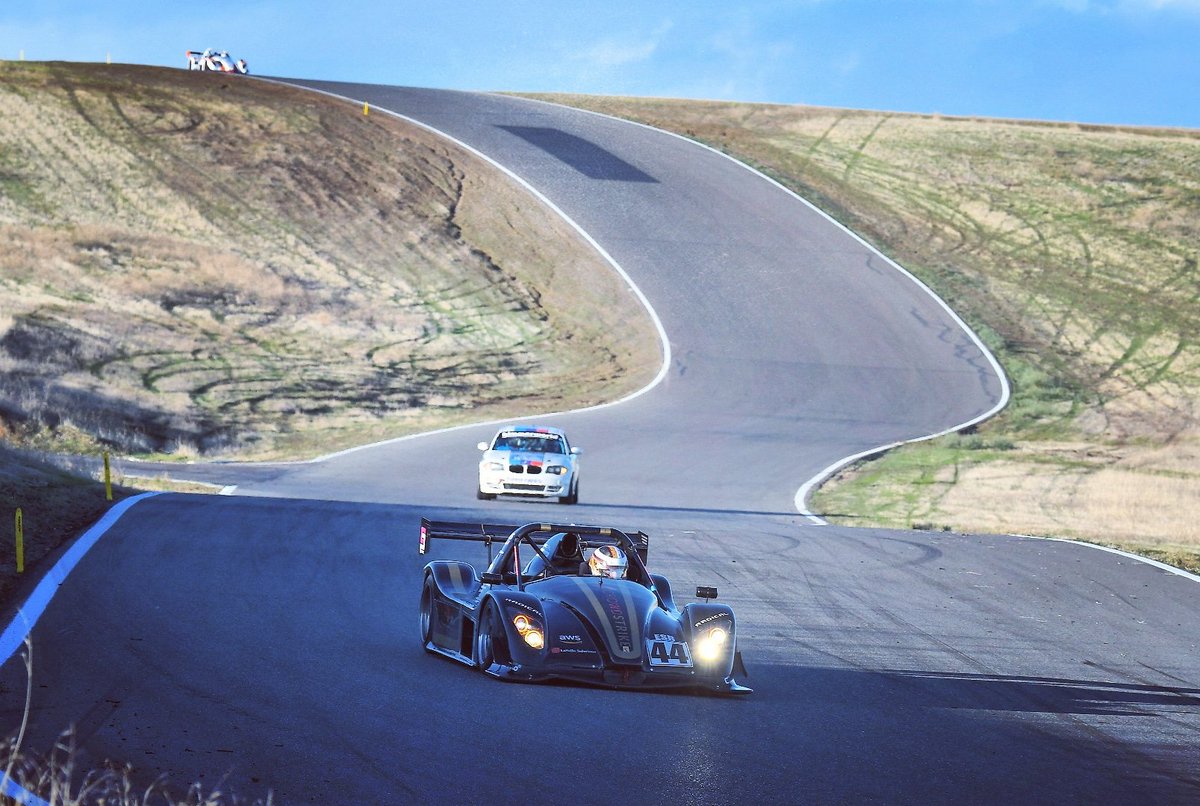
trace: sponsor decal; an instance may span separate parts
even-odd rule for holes
[[[627,654],[631,652],[631,634],[629,622],[618,595],[614,590],[602,591],[603,603],[609,622],[613,628],[618,643],[622,652]]]
[[[577,634],[561,634],[557,636],[559,642],[564,643],[582,643],[582,636]]]
[[[695,623],[696,628],[708,623],[723,618],[727,618],[729,614],[725,613],[719,613],[703,619]]]
[[[525,610],[531,613],[538,614],[538,610],[535,608],[523,602],[505,597],[503,601],[507,604],[515,606]]]
[[[587,601],[594,616],[591,621],[603,634],[610,651],[621,661],[633,661],[641,659],[640,623],[632,622],[629,615],[635,612],[635,604],[629,592],[616,585],[593,585],[594,578],[569,577]],[[622,582],[622,586],[633,583]]]

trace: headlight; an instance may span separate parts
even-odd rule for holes
[[[546,472],[550,474],[557,475],[562,475],[567,472],[567,468],[563,466],[557,465],[551,465],[546,468]]]
[[[713,627],[699,639],[697,646],[697,653],[703,661],[714,661],[722,655],[728,638],[726,630],[720,627]]]
[[[544,645],[544,636],[539,626],[528,616],[522,613],[513,616],[513,624],[526,643],[532,648],[537,649],[541,649]]]
[[[504,471],[504,465],[499,462],[487,462],[483,464],[483,468],[488,471]]]

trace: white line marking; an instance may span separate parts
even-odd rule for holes
[[[143,499],[161,494],[157,492],[148,492],[121,501],[111,508],[67,550],[41,580],[0,637],[0,666],[5,665],[23,643],[57,591],[77,564],[95,544],[127,510]],[[29,806],[50,806],[47,802],[26,790],[11,779],[5,778],[0,792],[21,804]]]
[[[1200,576],[1186,570],[1165,564],[1159,561],[1122,550],[1089,542],[1064,538],[1022,534],[1011,534],[1012,537],[1058,542],[1082,546],[1107,552],[1154,566],[1159,569],[1200,583]]]
[[[619,263],[582,227],[528,182],[494,159],[462,141],[432,126],[397,112],[372,104],[372,109],[409,123],[450,141],[501,171],[547,207],[577,232],[617,273],[632,291],[648,313],[659,336],[662,353],[662,363],[656,376],[644,387],[618,400],[578,409],[497,419],[437,429],[358,446],[314,458],[304,463],[321,462],[363,450],[443,433],[528,419],[546,419],[558,416],[593,411],[623,404],[642,396],[660,384],[668,373],[671,362],[671,348],[669,339],[659,316],[645,295]],[[297,88],[345,101],[357,107],[362,102],[336,93],[274,79],[255,77],[256,80]]]
[[[67,576],[92,547],[127,510],[140,501],[161,494],[158,492],[147,492],[121,501],[108,510],[103,517],[78,539],[71,546],[45,575],[17,613],[13,620],[0,636],[0,665],[5,664],[22,644]]]
[[[29,792],[9,778],[5,777],[3,787],[0,787],[0,792],[9,797],[23,806],[51,806],[48,802]]]
[[[705,149],[736,164],[760,177],[800,202],[857,241],[865,248],[885,261],[888,265],[908,278],[935,301],[972,340],[991,365],[1001,385],[1001,399],[992,409],[968,421],[930,435],[894,442],[867,450],[834,462],[802,485],[794,496],[794,504],[799,513],[816,525],[827,525],[826,521],[807,509],[807,499],[814,488],[843,466],[871,455],[882,453],[902,445],[931,440],[979,423],[995,415],[1007,405],[1011,393],[1007,378],[999,363],[977,335],[936,293],[918,278],[858,235],[807,200],[777,181],[735,158],[712,147],[682,135],[637,122],[602,113],[579,109],[538,99],[518,98],[525,101],[550,105],[598,116],[638,126],[668,135]]]

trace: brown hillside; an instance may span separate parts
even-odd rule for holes
[[[294,458],[458,422],[533,413],[611,400],[644,385],[657,372],[661,348],[650,320],[628,288],[577,234],[494,168],[435,136],[382,113],[266,82],[161,68],[0,61],[0,599],[17,585],[12,548],[16,507],[25,513],[27,581],[38,576],[41,562],[108,508],[101,485],[60,472],[3,446],[93,454],[101,450],[180,457]]]
[[[570,230],[493,168],[424,131],[381,113],[364,116],[360,107],[265,82],[161,68],[0,62],[0,422],[16,436],[70,432],[124,452],[253,456],[301,456],[451,422],[598,402],[637,388],[657,371],[658,344],[645,313],[607,265]]]

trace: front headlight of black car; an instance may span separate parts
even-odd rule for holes
[[[540,624],[531,617],[523,613],[517,613],[513,618],[513,623],[519,634],[528,646],[536,650],[542,649],[544,645],[544,634]]]
[[[696,654],[702,661],[711,662],[717,660],[724,654],[729,638],[728,631],[722,627],[712,627],[702,633],[696,643]]]

